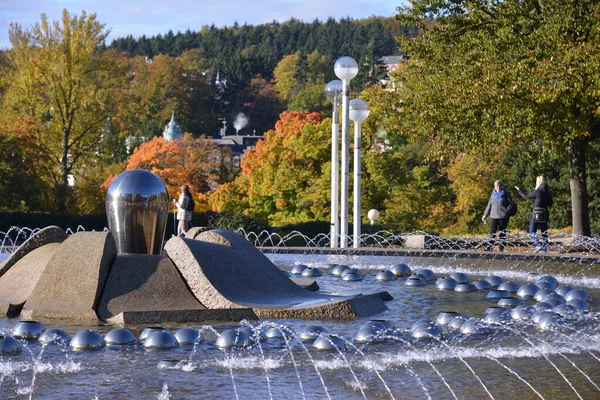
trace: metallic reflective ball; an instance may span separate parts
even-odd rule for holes
[[[284,339],[284,335],[280,329],[275,327],[271,327],[265,332],[265,336],[270,339]]]
[[[397,277],[394,273],[389,270],[385,270],[377,273],[376,278],[377,280],[384,281],[393,281],[397,279]]]
[[[590,311],[590,307],[589,303],[585,300],[575,298],[575,299],[568,300],[566,304],[571,305],[575,307],[581,312],[588,312]]]
[[[39,338],[41,334],[45,331],[45,327],[40,322],[36,321],[19,321],[13,328],[12,333],[14,338],[19,339],[34,340]]]
[[[365,342],[363,343],[382,341],[381,335],[385,331],[375,326],[366,326],[362,325],[355,337],[354,340],[358,342]]]
[[[574,289],[570,291],[565,295],[565,299],[567,302],[574,299],[579,299],[587,301],[590,301],[591,298],[588,292],[582,289]]]
[[[264,332],[263,332],[258,328],[253,327],[249,325],[244,326],[238,329],[243,332],[247,335],[249,339],[254,341],[258,340],[262,342],[263,341],[267,340],[267,338]]]
[[[440,313],[436,319],[436,321],[439,325],[443,326],[447,326],[454,318],[458,316],[462,316],[462,314],[454,311],[445,311],[441,313]]]
[[[542,290],[554,291],[555,286],[556,287],[552,282],[546,281],[538,281],[537,280],[536,285]]]
[[[445,277],[447,278],[442,278],[437,280],[436,285],[436,287],[441,290],[454,290],[458,284],[458,282],[454,279],[450,277]]]
[[[42,333],[38,339],[38,341],[44,344],[68,344],[71,339],[69,334],[62,330],[57,328],[51,328]]]
[[[537,310],[550,310],[554,307],[552,304],[544,302],[539,302],[532,306]]]
[[[425,323],[419,324],[412,330],[412,334],[413,338],[418,339],[441,338],[443,334],[442,328],[435,322]]]
[[[337,336],[334,336],[326,334],[322,334],[313,342],[312,347],[321,350],[336,350],[344,348],[346,346],[346,342],[341,338]]]
[[[426,284],[426,282],[421,276],[417,275],[411,275],[405,282],[406,285],[409,286],[425,286]]]
[[[503,298],[499,300],[498,301],[498,306],[503,307],[516,307],[522,305],[522,300],[518,298],[514,297],[510,297],[508,298]]]
[[[139,341],[144,341],[150,334],[155,332],[158,331],[168,331],[168,329],[163,327],[156,326],[152,326],[150,327],[146,327],[141,333],[139,337]]]
[[[301,275],[305,277],[318,277],[322,276],[322,273],[320,269],[316,267],[308,267],[302,271]]]
[[[169,359],[165,359],[167,360],[162,360],[158,363],[157,368],[162,369],[173,369],[177,367],[180,362],[179,360]]]
[[[485,280],[489,282],[491,284],[492,288],[496,288],[500,286],[504,281],[502,277],[492,275],[485,278]]]
[[[179,345],[176,338],[171,332],[167,330],[161,331],[156,331],[149,334],[144,341],[143,346],[147,348],[158,349],[167,349],[177,347]]]
[[[511,297],[511,295],[509,291],[503,290],[499,290],[495,289],[490,291],[487,295],[487,299],[490,300],[498,300],[498,299]]]
[[[411,332],[415,330],[419,325],[426,324],[432,324],[436,322],[426,317],[424,317],[417,320],[417,321],[413,323],[410,329],[411,329]]]
[[[74,335],[70,342],[70,347],[75,350],[93,350],[102,348],[106,346],[106,344],[101,334],[95,331],[89,330],[85,330],[79,332]]]
[[[188,327],[186,328],[178,329],[174,335],[177,341],[181,345],[193,345],[204,341],[204,337],[200,333],[198,329]]]
[[[350,267],[346,265],[337,265],[331,270],[330,274],[336,276],[341,276],[344,271]]]
[[[534,282],[538,280],[541,276],[541,274],[536,272],[531,272],[529,273],[528,273],[526,278],[528,282]]]
[[[508,309],[504,309],[504,312],[493,312],[489,313],[484,317],[484,321],[490,324],[503,324],[508,322],[512,319],[510,311]]]
[[[488,326],[484,323],[476,318],[469,318],[464,322],[460,328],[460,332],[463,334],[484,334],[489,332]]]
[[[562,304],[566,303],[565,298],[561,295],[555,292],[551,292],[544,295],[541,299],[542,302],[548,302],[548,300],[554,299],[558,300]]]
[[[340,276],[342,277],[346,274],[351,273],[359,274],[361,273],[359,269],[358,268],[350,267],[351,268],[344,269],[341,274]]]
[[[520,305],[515,308],[511,311],[511,317],[516,320],[526,320],[530,319],[532,315],[537,311],[534,307],[524,305]]]
[[[239,330],[227,329],[220,334],[216,341],[216,345],[221,348],[243,347],[249,345],[250,341],[247,335],[243,332]]]
[[[464,323],[465,323],[468,318],[464,316],[458,316],[454,317],[448,324],[447,327],[451,329],[458,330],[459,330]]]
[[[547,282],[554,286],[552,287],[553,291],[558,285],[558,281],[555,277],[547,275],[543,276],[542,276],[536,280],[536,284],[538,284],[541,288],[540,283],[545,282]]]
[[[559,314],[552,312],[543,315],[537,324],[540,329],[546,331],[552,331],[557,329],[564,325],[564,319]]]
[[[574,306],[569,304],[564,303],[566,304],[561,304],[553,308],[552,311],[558,314],[564,318],[567,319],[576,319],[579,315],[582,312]]]
[[[0,336],[0,355],[12,355],[20,353],[23,350],[20,344],[14,337],[10,336]]]
[[[283,275],[287,277],[291,277],[293,275],[288,271],[282,271],[284,270],[281,271]]]
[[[550,298],[545,299],[539,303],[537,304],[542,304],[544,303],[548,304],[553,308],[557,306],[565,303],[564,300],[561,300],[557,298],[550,297]]]
[[[395,329],[395,324],[391,321],[380,319],[373,319],[375,320],[370,320],[364,323],[362,326],[372,326],[381,329],[382,331]]]
[[[306,265],[302,264],[297,264],[291,269],[291,273],[295,275],[301,275],[305,269],[310,268]]]
[[[396,264],[391,267],[390,270],[392,272],[397,276],[407,276],[411,274],[412,273],[411,269],[408,265],[400,263],[401,264]]]
[[[428,269],[420,269],[415,272],[417,275],[421,275],[424,280],[427,281],[431,281],[435,279],[435,275],[434,272]]]
[[[328,334],[328,330],[323,327],[316,325],[311,325],[304,329],[300,334],[300,339],[303,341],[312,341],[317,339],[321,333]]]
[[[574,289],[570,286],[566,285],[561,285],[556,288],[555,291],[557,293],[564,297],[570,291]]]
[[[517,297],[522,298],[520,299],[527,300],[532,299],[535,295],[540,289],[537,285],[533,284],[529,284],[521,286],[517,292]]]
[[[503,313],[507,311],[508,310],[504,307],[498,306],[490,306],[485,310],[485,314],[498,313]]]
[[[540,322],[543,317],[547,315],[554,314],[551,310],[547,309],[543,309],[535,312],[531,317],[531,321],[537,324]]]
[[[107,345],[121,345],[132,344],[136,342],[134,335],[128,330],[123,328],[117,328],[112,330],[105,335],[104,340]]]
[[[519,288],[519,285],[514,282],[510,281],[506,282],[503,282],[500,286],[499,284],[498,290],[506,290],[514,294],[518,292]]]
[[[477,286],[472,283],[460,283],[455,287],[454,291],[459,292],[470,292],[477,291]]]
[[[364,279],[363,275],[359,272],[349,272],[342,275],[342,280],[345,281],[360,281]]]
[[[537,301],[541,302],[544,297],[549,294],[555,292],[552,290],[544,289],[540,289],[534,296],[533,299]]]
[[[458,282],[457,283],[461,284],[462,283],[468,283],[469,281],[469,279],[467,275],[463,273],[458,272],[454,272],[450,274],[450,278],[451,278]]]
[[[492,285],[486,280],[480,280],[473,282],[473,283],[479,291],[480,290],[488,290],[492,288]]]

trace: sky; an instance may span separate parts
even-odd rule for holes
[[[231,26],[236,22],[240,25],[244,24],[255,25],[276,21],[281,22],[294,18],[310,23],[317,18],[323,22],[330,17],[337,19],[349,17],[356,19],[378,16],[390,17],[395,14],[396,7],[401,4],[403,0],[256,0],[252,1],[236,0],[140,0],[136,1],[120,0],[0,0],[0,49],[7,49],[11,47],[8,34],[10,23],[19,23],[23,29],[30,29],[35,23],[40,21],[41,14],[45,13],[49,21],[60,20],[62,10],[66,8],[72,14],[80,15],[83,9],[89,14],[95,13],[99,22],[105,24],[105,28],[111,32],[107,40],[108,44],[114,39],[131,35],[138,37],[142,35],[151,36],[167,33],[170,29],[175,33],[186,30],[199,31],[202,26],[213,24],[218,27]]]

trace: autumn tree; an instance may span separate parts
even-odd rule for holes
[[[405,131],[412,135],[426,135],[440,152],[493,152],[505,145],[520,146],[522,150],[535,149],[542,158],[553,162],[558,158],[569,162],[573,234],[590,235],[586,159],[589,145],[600,138],[599,102],[600,58],[600,4],[596,2],[582,2],[570,0],[528,1],[513,0],[498,2],[483,1],[413,0],[410,5],[400,7],[398,18],[407,23],[418,23],[423,31],[423,36],[402,42],[402,48],[413,58],[400,69],[399,95],[402,100],[402,119],[409,123]]]

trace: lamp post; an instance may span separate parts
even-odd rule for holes
[[[357,98],[350,101],[349,110],[349,117],[354,123],[354,197],[353,220],[353,234],[354,238],[353,243],[354,248],[360,248],[361,222],[361,124],[368,116],[370,112],[368,104],[364,100]]]
[[[377,220],[378,220],[380,215],[379,211],[375,209],[370,209],[367,215],[371,225],[375,225]]]
[[[334,71],[336,75],[342,82],[342,160],[341,173],[342,177],[341,186],[341,208],[340,206],[341,218],[340,231],[341,243],[340,247],[347,247],[348,237],[348,183],[349,163],[348,164],[349,155],[349,83],[358,74],[358,66],[355,60],[347,55],[338,59],[334,66]]]
[[[325,86],[325,94],[327,98],[332,104],[332,124],[331,165],[331,205],[330,210],[331,214],[330,223],[330,247],[334,248],[338,247],[339,239],[339,212],[338,208],[339,200],[339,167],[338,152],[339,130],[339,115],[338,108],[341,101],[342,88],[343,84],[341,80],[332,80]]]

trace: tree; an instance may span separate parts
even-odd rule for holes
[[[402,100],[402,118],[410,123],[406,130],[411,135],[426,135],[440,153],[467,151],[490,152],[508,145],[520,145],[525,152],[528,146],[535,149],[543,157],[553,160],[558,157],[569,161],[573,234],[590,235],[587,183],[586,154],[589,145],[600,137],[599,103],[600,57],[600,5],[597,1],[583,2],[572,0],[525,1],[511,0],[501,2],[454,0],[412,0],[410,6],[400,7],[398,18],[408,24],[419,23],[424,35],[412,40],[402,40],[402,48],[413,58],[400,69],[399,95]]]
[[[48,169],[56,193],[58,211],[62,214],[67,214],[68,178],[76,166],[84,159],[91,156],[100,139],[101,128],[116,106],[112,101],[113,87],[106,87],[104,83],[116,81],[101,78],[116,71],[116,66],[106,53],[97,54],[98,47],[106,38],[109,32],[104,30],[104,25],[97,22],[95,14],[89,16],[83,11],[80,17],[72,16],[64,9],[61,20],[50,24],[43,13],[40,22],[35,24],[31,30],[23,30],[19,24],[11,24],[9,35],[13,48],[9,55],[14,71],[12,82],[5,99],[15,114],[31,118],[35,123],[30,133],[48,160],[54,160],[55,165]]]
[[[281,98],[284,102],[288,102],[293,94],[296,87],[298,85],[297,74],[299,56],[297,53],[285,56],[277,65],[274,70],[274,74],[275,86]]]

